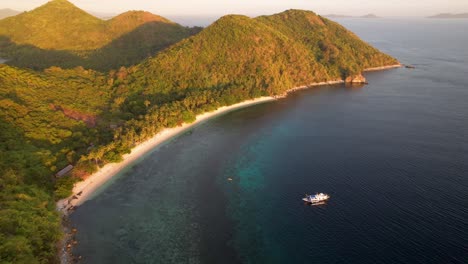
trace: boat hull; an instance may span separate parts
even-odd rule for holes
[[[314,201],[312,201],[306,198],[303,198],[302,200],[307,203],[314,204],[323,203],[329,199],[326,200]]]

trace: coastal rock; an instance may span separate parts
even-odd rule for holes
[[[358,75],[354,75],[346,77],[345,82],[346,83],[362,83],[366,84],[367,82],[366,78],[361,74],[356,74]]]

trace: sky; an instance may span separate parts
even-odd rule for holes
[[[144,10],[161,15],[184,15],[193,16],[239,14],[251,15],[270,14],[293,8],[311,10],[322,15],[330,14],[361,15],[373,13],[379,16],[426,16],[444,12],[451,13],[461,13],[468,12],[468,0],[200,0],[196,1],[192,0],[68,0],[84,10],[112,14],[119,13],[130,10]],[[49,1],[47,0],[0,0],[0,8],[9,8],[22,11],[33,9]]]

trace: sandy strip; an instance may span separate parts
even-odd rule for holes
[[[378,67],[368,68],[363,71],[365,72],[378,71],[390,69],[396,68],[400,68],[404,66],[403,64],[396,64],[392,65]]]
[[[195,121],[189,124],[184,124],[181,126],[173,128],[167,128],[163,130],[150,139],[140,144],[132,149],[130,154],[125,154],[123,157],[123,161],[119,163],[109,163],[104,166],[84,180],[80,182],[76,183],[72,191],[73,195],[69,198],[63,199],[57,202],[57,207],[62,213],[67,214],[73,207],[78,206],[90,198],[90,195],[111,178],[124,168],[160,144],[186,130],[201,122],[209,119],[215,116],[237,109],[277,99],[273,97],[260,97],[260,98],[249,100],[243,102],[228,106],[221,107],[212,112],[205,113],[197,116]]]

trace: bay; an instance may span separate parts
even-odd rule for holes
[[[414,65],[415,69],[399,69],[365,74],[370,84],[361,88],[347,88],[341,85],[309,89],[294,93],[282,100],[255,106],[229,113],[196,127],[156,149],[143,160],[122,173],[93,199],[80,206],[71,216],[72,223],[78,230],[74,254],[83,256],[83,263],[468,263],[468,95],[468,48],[467,21],[460,20],[392,19],[340,19],[339,22],[376,47],[399,59],[403,63]],[[325,192],[331,194],[331,199],[325,206],[313,207],[304,205],[301,200],[304,193]]]

